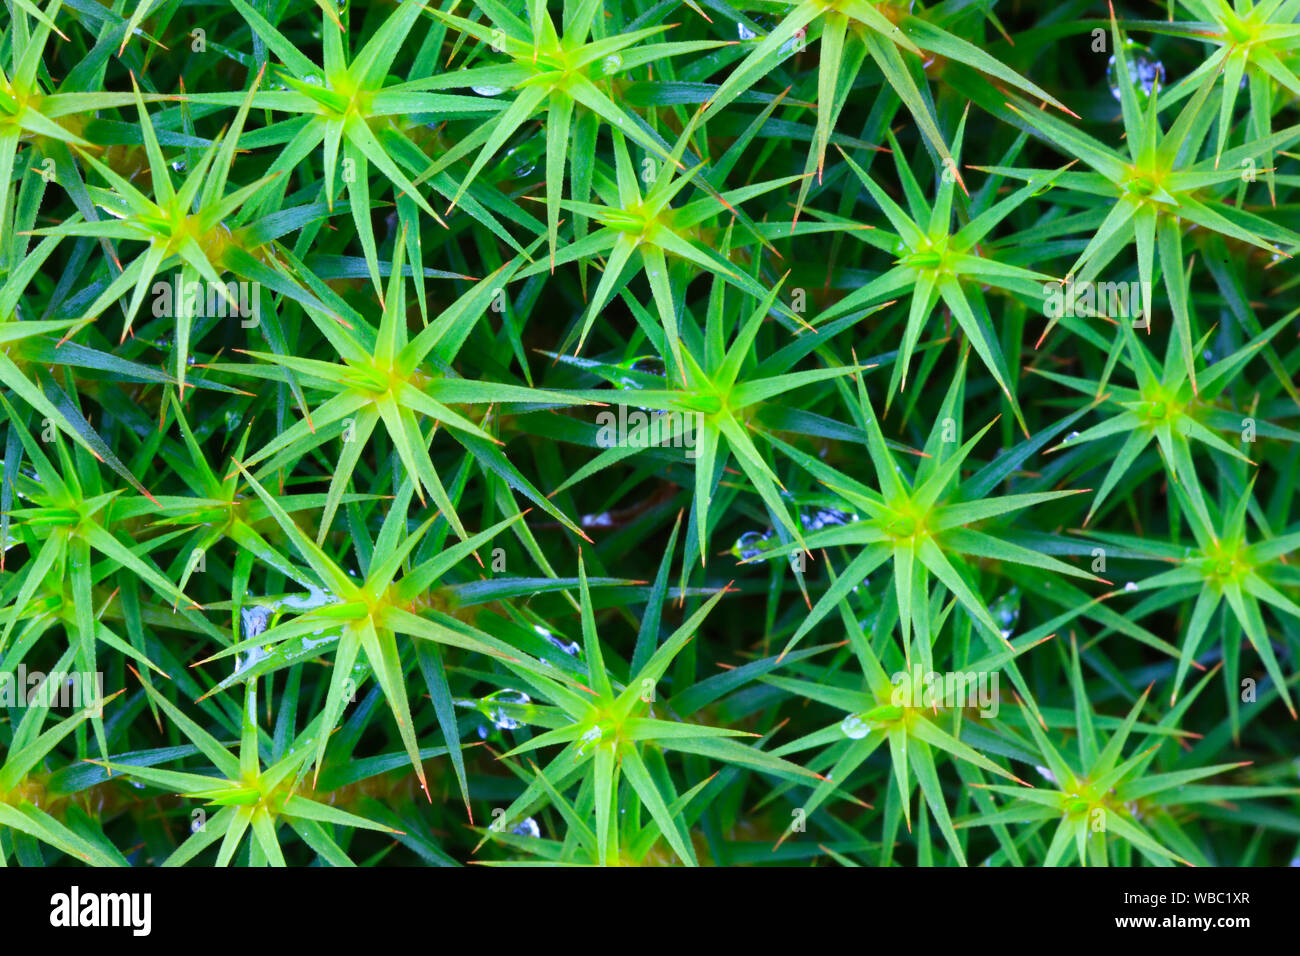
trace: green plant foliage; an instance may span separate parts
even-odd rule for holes
[[[774,865],[856,866],[1277,865],[1300,859],[1300,568],[1300,273],[1300,0],[1171,0],[1157,19],[1146,4],[727,0],[3,0],[0,30],[0,858],[2,866]]]

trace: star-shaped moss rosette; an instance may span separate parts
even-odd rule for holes
[[[855,618],[847,601],[841,600],[838,607],[840,620],[861,671],[860,686],[770,675],[761,680],[796,696],[822,703],[843,714],[835,722],[773,751],[780,757],[821,746],[822,751],[810,766],[825,769],[826,775],[809,796],[798,801],[800,809],[809,817],[828,799],[853,795],[852,775],[883,745],[888,746],[892,779],[880,785],[891,790],[885,826],[887,831],[897,828],[899,814],[912,831],[911,803],[914,781],[958,864],[966,865],[966,856],[956,833],[937,771],[944,756],[1028,786],[1025,782],[961,740],[962,708],[980,705],[978,679],[995,671],[1048,637],[999,650],[961,667],[963,680],[968,673],[975,680],[963,686],[961,702],[943,700],[942,677],[936,695],[932,674],[920,661],[906,662],[895,644],[888,644],[882,661],[871,644],[891,615],[883,614],[869,629]],[[949,618],[956,603],[950,601],[935,620],[924,622],[938,632]],[[933,638],[929,632],[916,636],[924,644]]]
[[[696,497],[690,521],[696,532],[701,564],[706,562],[710,507],[723,471],[733,456],[773,516],[798,543],[802,543],[802,526],[781,496],[782,484],[749,433],[772,437],[756,420],[757,406],[774,395],[865,370],[865,366],[822,368],[761,377],[745,375],[752,366],[752,347],[764,319],[771,313],[782,285],[774,287],[737,328],[729,345],[725,343],[723,293],[719,285],[710,302],[702,344],[694,350],[683,347],[680,354],[685,382],[670,389],[643,388],[576,392],[587,399],[610,399],[619,406],[633,405],[659,414],[647,417],[645,413],[616,442],[558,487],[557,492],[588,479],[649,445],[688,446],[694,463]],[[585,362],[585,367],[597,372],[616,384],[626,379],[622,369]]]
[[[404,467],[416,477],[415,492],[422,503],[430,495],[463,540],[469,537],[435,468],[421,421],[428,418],[448,431],[491,472],[496,473],[575,533],[586,536],[570,519],[559,512],[499,451],[500,440],[453,407],[501,403],[586,404],[588,400],[505,382],[495,383],[458,377],[450,367],[473,323],[519,266],[517,259],[479,282],[412,338],[407,330],[403,271],[405,242],[397,242],[379,329],[369,326],[359,314],[346,326],[334,315],[304,306],[306,312],[343,361],[332,362],[271,353],[249,352],[263,364],[205,366],[276,381],[287,372],[295,374],[306,388],[332,395],[307,416],[252,453],[243,463],[266,475],[337,434],[342,438],[342,454],[330,482],[319,539],[323,541],[358,461],[378,426],[382,423]]]
[[[1244,90],[1249,106],[1245,120],[1247,136],[1257,141],[1270,138],[1278,93],[1300,96],[1300,78],[1295,71],[1294,52],[1300,29],[1296,21],[1300,6],[1294,0],[1232,3],[1221,0],[1179,0],[1178,7],[1194,16],[1195,22],[1152,23],[1145,26],[1153,32],[1186,37],[1215,48],[1194,71],[1162,93],[1162,109],[1193,93],[1208,74],[1222,78],[1215,157],[1219,163],[1232,130],[1235,107]],[[1266,174],[1271,196],[1276,188],[1273,150],[1265,149],[1257,167]]]
[[[565,7],[561,34],[545,2],[529,0],[524,20],[506,7],[493,4],[487,9],[487,22],[481,23],[443,11],[430,11],[443,22],[491,47],[486,63],[414,82],[410,88],[427,89],[469,88],[495,96],[513,89],[517,97],[437,160],[421,175],[421,179],[445,169],[477,148],[478,152],[452,198],[452,206],[459,202],[485,167],[523,125],[544,110],[547,118],[545,159],[547,234],[551,268],[555,269],[564,172],[569,169],[572,201],[586,204],[592,192],[596,138],[603,123],[673,167],[681,168],[681,150],[671,152],[666,144],[619,100],[613,86],[624,72],[647,62],[693,53],[704,53],[724,44],[712,41],[644,43],[668,31],[674,24],[658,24],[609,36],[596,23],[600,4],[582,3]],[[575,222],[575,239],[584,237],[587,212],[579,207]],[[504,62],[492,62],[500,53],[509,58]]]
[[[1082,866],[1133,865],[1135,852],[1150,865],[1210,865],[1202,849],[1184,831],[1172,810],[1203,802],[1235,801],[1294,794],[1297,788],[1278,786],[1204,785],[1196,782],[1250,765],[1249,761],[1164,771],[1153,767],[1173,734],[1178,720],[1209,680],[1209,674],[1179,705],[1166,712],[1156,724],[1138,724],[1151,688],[1147,687],[1122,720],[1097,716],[1091,709],[1082,676],[1077,645],[1072,641],[1071,679],[1076,695],[1075,716],[1076,759],[1057,747],[1027,710],[1022,721],[1043,761],[1038,771],[1048,782],[1029,789],[998,784],[978,785],[1009,799],[1001,811],[958,822],[958,827],[1024,824],[1025,835],[1017,837],[1017,844],[1041,830],[1052,832],[1042,866],[1061,866],[1075,859]],[[1136,728],[1145,734],[1136,751],[1125,757],[1126,745]]]
[[[313,753],[309,743],[319,733],[317,721],[307,726],[284,755],[263,767],[263,753],[268,749],[257,721],[257,680],[250,680],[245,689],[238,752],[233,752],[183,713],[163,695],[149,688],[151,698],[172,722],[211,764],[218,776],[107,761],[105,765],[135,781],[215,808],[211,818],[196,816],[192,834],[161,865],[180,867],[220,840],[215,866],[228,866],[251,830],[250,866],[286,866],[277,831],[285,824],[334,867],[356,865],[329,832],[337,826],[396,833],[393,829],[309,796],[303,773]]]
[[[1158,363],[1128,325],[1121,323],[1119,332],[1137,388],[1123,387],[1103,380],[1100,384],[1106,394],[1099,408],[1120,410],[1104,422],[1068,436],[1047,452],[1075,449],[1092,442],[1126,436],[1117,449],[1085,517],[1085,526],[1153,440],[1168,472],[1188,495],[1204,527],[1210,524],[1204,489],[1192,463],[1192,441],[1252,465],[1248,456],[1215,433],[1229,422],[1240,432],[1242,416],[1229,414],[1215,403],[1247,363],[1289,322],[1289,316],[1232,354],[1202,371],[1199,393],[1194,393],[1176,341],[1170,338],[1164,363]],[[1038,369],[1039,374],[1092,395],[1099,384]],[[1195,351],[1201,355],[1209,338],[1208,332]],[[1283,437],[1287,432],[1272,432]]]
[[[610,669],[601,646],[584,569],[580,557],[583,648],[589,686],[567,687],[544,673],[505,665],[550,705],[530,707],[522,718],[549,729],[506,753],[509,758],[556,745],[563,749],[543,766],[502,815],[506,821],[517,821],[551,793],[562,792],[576,781],[594,809],[595,859],[611,863],[620,857],[619,836],[623,829],[620,795],[625,780],[635,797],[633,805],[645,808],[682,864],[697,865],[696,855],[671,808],[680,809],[693,793],[679,794],[663,774],[664,752],[691,753],[787,779],[815,778],[819,775],[735,739],[749,734],[739,730],[656,716],[657,688],[675,658],[699,630],[706,617],[727,592],[721,589],[654,649],[652,643],[665,593],[662,576],[650,600],[655,609],[645,617],[653,629],[644,629],[637,649],[653,650],[639,667]],[[619,671],[628,676],[618,681]]]
[[[1136,248],[1141,304],[1126,320],[1139,319],[1149,331],[1153,324],[1152,294],[1157,254],[1176,333],[1194,393],[1198,388],[1192,344],[1196,337],[1189,311],[1183,234],[1192,225],[1282,257],[1300,245],[1300,234],[1241,207],[1227,195],[1241,180],[1240,162],[1300,141],[1300,124],[1215,155],[1204,155],[1204,145],[1217,116],[1207,103],[1217,76],[1208,74],[1166,131],[1159,118],[1161,100],[1158,95],[1139,103],[1138,83],[1129,68],[1128,54],[1112,11],[1111,27],[1126,146],[1124,153],[1042,112],[1030,116],[1012,104],[1011,110],[1039,135],[1049,138],[1092,168],[1092,172],[1064,172],[1057,177],[1056,186],[1075,193],[1098,216],[1095,230],[1065,277],[1076,284],[1093,282],[1130,244]],[[1044,170],[987,166],[989,172],[1034,181],[1048,174]],[[1059,323],[1077,327],[1086,320],[1072,315],[1051,318],[1038,343]],[[1051,234],[1040,231],[1039,240]]]
[[[342,180],[376,294],[383,297],[375,233],[368,213],[371,200],[369,168],[373,165],[407,203],[398,203],[400,219],[410,235],[419,236],[418,212],[442,221],[410,178],[414,173],[401,167],[410,154],[401,147],[412,145],[388,118],[410,113],[471,114],[491,111],[492,105],[474,97],[430,93],[388,82],[389,72],[403,43],[427,8],[421,0],[400,4],[359,50],[349,55],[347,33],[325,4],[321,13],[322,63],[313,62],[262,15],[241,0],[231,0],[252,31],[282,62],[274,73],[281,90],[251,93],[253,107],[294,115],[260,136],[261,141],[285,145],[267,175],[285,175],[320,145],[324,153],[324,200],[332,210],[338,181]],[[232,94],[196,94],[189,99],[195,103],[233,105]],[[262,209],[273,208],[281,193],[267,190],[257,199]],[[485,219],[493,219],[487,208],[475,207]]]
[[[120,341],[126,341],[146,296],[153,294],[155,315],[161,310],[175,320],[175,381],[183,394],[190,360],[189,342],[196,320],[206,317],[208,307],[260,326],[263,316],[260,287],[319,308],[326,308],[302,287],[275,256],[273,241],[285,223],[252,218],[253,201],[279,173],[274,173],[225,194],[237,145],[256,91],[259,76],[238,110],[231,130],[201,152],[179,188],[172,185],[171,170],[185,163],[167,161],[137,85],[134,95],[154,194],[151,198],[87,150],[78,147],[81,158],[110,188],[91,187],[87,196],[111,218],[29,230],[29,234],[57,238],[79,236],[115,241],[144,241],[148,246],[124,268],[117,262],[117,275],[86,309],[72,330],[100,315],[130,292]],[[266,308],[267,336],[283,349],[283,332],[273,309]],[[161,299],[156,277],[180,266],[175,283],[164,283],[167,298]],[[254,287],[252,294],[235,292],[223,277],[231,274]],[[299,210],[300,225],[322,217],[324,210]]]
[[[958,231],[952,228],[955,176],[943,175],[933,205],[927,203],[915,176],[902,159],[902,149],[890,133],[895,163],[909,210],[903,210],[846,154],[846,162],[887,218],[894,232],[876,229],[856,234],[861,240],[896,256],[894,267],[841,300],[816,318],[816,326],[911,288],[911,304],[886,403],[887,411],[896,393],[906,385],[908,369],[924,326],[941,299],[1004,393],[1021,428],[1025,428],[1023,416],[1010,386],[1011,375],[982,290],[992,287],[1034,296],[1049,277],[1014,265],[996,262],[980,254],[979,245],[993,229],[1035,193],[1050,186],[1062,173],[1044,173],[1011,195],[976,213]],[[965,117],[954,140],[953,152],[961,154]]]
[[[928,144],[960,179],[960,174],[937,125],[932,104],[918,86],[906,61],[912,57],[937,56],[963,63],[1066,112],[1071,112],[1054,97],[1001,63],[978,46],[950,33],[910,2],[906,10],[895,0],[855,0],[849,4],[827,0],[805,0],[787,5],[792,8],[727,77],[709,99],[709,111],[720,111],[792,52],[795,39],[820,25],[820,49],[817,85],[817,123],[808,164],[822,174],[831,131],[867,55],[908,110]]]
[[[0,61],[0,182],[6,185],[0,193],[0,224],[7,224],[12,211],[21,221],[22,211],[10,206],[10,184],[20,147],[27,142],[33,146],[31,168],[48,171],[36,177],[43,184],[50,170],[76,199],[82,215],[91,216],[84,180],[73,162],[69,147],[94,149],[97,145],[83,136],[85,124],[97,111],[133,102],[132,94],[97,89],[98,81],[88,70],[76,71],[50,93],[51,79],[42,69],[52,32],[66,41],[67,35],[56,25],[64,0],[50,0],[43,11],[35,2],[21,0],[12,11],[12,25],[7,52],[13,57],[8,65]],[[17,269],[21,259],[10,235],[0,246],[0,262]]]
[[[1240,648],[1243,633],[1259,656],[1294,720],[1297,713],[1261,611],[1268,604],[1276,616],[1300,621],[1300,605],[1289,596],[1300,582],[1300,576],[1287,560],[1300,546],[1300,529],[1271,533],[1266,519],[1251,513],[1253,478],[1243,494],[1222,511],[1208,502],[1210,521],[1204,521],[1180,484],[1174,486],[1195,544],[1150,543],[1134,537],[1093,531],[1091,536],[1176,565],[1173,569],[1131,583],[1126,589],[1139,592],[1178,589],[1196,599],[1185,630],[1170,699],[1172,704],[1207,635],[1217,610],[1222,609],[1222,635],[1229,707],[1235,729],[1237,725]],[[1249,533],[1248,517],[1264,532],[1259,539]]]
[[[429,519],[414,533],[401,537],[414,486],[405,482],[385,519],[363,579],[352,576],[302,532],[274,498],[239,462],[237,468],[313,572],[318,600],[303,613],[275,627],[246,636],[199,663],[244,654],[233,672],[208,692],[208,696],[233,685],[319,655],[321,649],[335,644],[335,664],[322,714],[331,730],[337,723],[354,688],[349,686],[352,669],[361,653],[384,692],[410,760],[427,793],[397,639],[398,635],[507,659],[523,667],[541,670],[544,666],[498,638],[461,621],[438,606],[432,588],[448,570],[523,516],[508,518],[413,567],[405,568],[409,556],[439,516]],[[458,740],[450,707],[444,699],[437,715],[448,740]],[[318,735],[315,772],[318,776],[328,741],[328,730]],[[460,785],[468,806],[468,789],[461,769]],[[557,590],[566,584],[559,580],[548,586]],[[453,759],[459,759],[459,747],[453,744]]]
[[[86,864],[99,867],[128,866],[124,857],[94,824],[73,828],[51,813],[48,790],[37,777],[37,772],[50,754],[88,719],[97,715],[102,719],[103,704],[117,696],[91,702],[48,729],[44,728],[56,694],[41,693],[37,702],[27,701],[0,765],[0,830],[24,834]],[[75,655],[75,648],[69,648],[55,669],[66,673]]]
[[[910,475],[889,449],[860,378],[857,399],[869,459],[879,488],[874,488],[780,441],[773,442],[819,482],[854,507],[862,517],[858,521],[807,534],[805,547],[854,546],[861,548],[833,586],[829,587],[786,644],[788,651],[837,606],[837,602],[888,561],[892,567],[891,586],[897,601],[904,647],[909,646],[914,625],[929,634],[922,621],[929,612],[929,585],[931,575],[956,597],[994,649],[1007,640],[971,581],[969,562],[990,559],[1090,580],[1101,580],[1093,574],[973,526],[993,518],[1077,494],[1068,490],[976,498],[963,488],[961,467],[993,423],[959,446],[956,440],[965,375],[964,358],[957,370],[914,473]],[[928,661],[928,642],[920,642],[921,651]]]
[[[21,619],[28,622],[19,632],[18,646],[8,659],[27,651],[53,623],[61,623],[73,648],[79,674],[100,674],[97,658],[100,643],[158,671],[147,657],[104,625],[94,595],[95,585],[116,566],[126,570],[175,609],[182,605],[188,610],[196,606],[147,556],[161,542],[138,544],[132,539],[119,509],[123,489],[106,490],[98,464],[80,449],[70,453],[59,431],[52,435],[58,466],[46,456],[11,406],[0,396],[0,407],[8,414],[10,433],[20,440],[39,481],[22,478],[16,483],[29,505],[9,510],[11,519],[19,523],[30,558],[6,584],[4,625],[0,635],[0,654],[5,650]],[[92,723],[101,754],[108,753],[102,713],[96,713]]]
[[[733,204],[787,186],[799,177],[784,177],[673,206],[673,200],[693,183],[691,172],[679,174],[677,167],[701,114],[695,113],[673,148],[670,162],[658,166],[652,179],[641,174],[650,183],[645,192],[621,131],[612,132],[615,157],[615,181],[598,175],[593,186],[602,203],[561,202],[562,207],[581,213],[600,227],[562,250],[553,258],[552,266],[597,255],[605,256],[604,270],[579,325],[560,346],[563,351],[576,341],[575,356],[583,349],[594,322],[624,282],[628,266],[638,262],[648,282],[661,326],[661,334],[672,379],[684,376],[681,343],[685,333],[679,324],[673,276],[688,280],[703,271],[756,298],[764,298],[769,290],[761,281],[728,261],[731,245],[730,229],[721,252],[701,240],[699,225],[720,213],[720,206],[734,212]],[[808,326],[786,304],[775,301],[775,308],[791,322]],[[542,270],[542,263],[520,270],[521,279]]]

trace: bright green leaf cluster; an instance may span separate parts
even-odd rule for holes
[[[1141,5],[728,0],[234,0],[230,2],[3,0],[0,20],[0,865],[198,865],[1278,865],[1300,858],[1295,685],[1300,678],[1300,350],[1294,257],[1300,249],[1300,0],[1173,0],[1158,21]]]

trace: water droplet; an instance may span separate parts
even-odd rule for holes
[[[665,369],[663,361],[656,356],[640,356],[619,364],[619,368],[630,372],[661,377],[665,376]],[[641,381],[633,375],[619,377],[614,383],[617,387],[627,389],[639,389],[644,387]]]
[[[595,745],[600,741],[603,735],[601,728],[598,726],[593,726],[584,733],[579,739],[578,757],[586,756],[588,747]]]
[[[1137,591],[1139,586],[1136,582],[1131,581],[1126,583],[1125,587],[1125,591],[1131,592],[1133,591]]]
[[[783,56],[788,55],[789,53],[802,50],[805,42],[806,34],[806,27],[801,27],[796,31],[795,35],[783,43],[778,51],[778,55]]]
[[[614,519],[610,512],[606,511],[598,514],[585,514],[580,517],[580,524],[582,528],[612,528],[614,525]]]
[[[320,646],[333,642],[338,638],[337,634],[321,637],[316,639],[304,636],[301,640],[301,646],[304,651],[310,651]],[[313,631],[313,635],[321,635],[324,629]]]
[[[507,688],[489,694],[479,700],[463,699],[453,701],[456,706],[477,710],[487,718],[498,730],[514,730],[523,726],[525,721],[511,716],[501,705],[525,706],[531,703],[530,696],[520,691]],[[485,725],[481,724],[477,727],[478,736],[485,740],[489,732]]]
[[[1054,783],[1057,782],[1055,776],[1049,769],[1043,766],[1036,766],[1035,768],[1038,773],[1047,780]]]
[[[855,740],[864,738],[870,731],[870,727],[866,721],[859,715],[848,715],[841,723],[840,728],[845,736]]]
[[[263,605],[243,606],[240,611],[241,629],[241,639],[250,639],[258,636],[264,632],[267,628],[272,608]]]
[[[504,92],[504,88],[490,85],[483,85],[479,86],[472,86],[471,89],[476,93],[483,96],[490,97],[497,96]]]
[[[840,526],[853,523],[859,520],[859,516],[855,513],[851,513],[832,508],[818,508],[801,511],[799,518],[804,531],[812,532],[833,526]]]
[[[256,638],[266,631],[274,608],[266,605],[257,604],[240,608],[240,640]],[[254,644],[243,654],[238,653],[234,654],[234,673],[238,674],[249,669],[268,656],[268,648]]]
[[[182,159],[177,159],[170,164],[173,171],[179,173],[185,173],[187,168],[186,162]]]
[[[541,636],[558,649],[571,656],[577,656],[581,651],[580,645],[576,642],[569,642],[567,643],[556,637],[547,629],[539,625],[534,625],[534,631]]]
[[[999,628],[999,632],[1004,639],[1009,639],[1013,634],[1020,615],[1020,594],[1017,588],[1012,587],[1008,592],[996,600],[990,607],[990,613]]]
[[[622,67],[623,63],[622,57],[617,54],[612,54],[602,59],[600,70],[602,74],[607,76],[612,75],[619,71]]]
[[[1139,99],[1150,96],[1156,85],[1163,87],[1165,80],[1165,70],[1163,64],[1152,56],[1150,48],[1131,41],[1126,41],[1124,47],[1130,80],[1140,91]],[[1109,60],[1106,75],[1109,88],[1113,96],[1117,101],[1121,99],[1121,90],[1114,71],[1115,58],[1112,54]]]
[[[505,160],[509,162],[513,159],[513,169],[512,174],[514,178],[523,178],[529,176],[536,168],[535,159],[531,152],[517,146],[507,151]]]
[[[666,374],[663,360],[657,356],[642,356],[632,360],[629,368],[633,371],[654,375],[662,377]]]
[[[737,23],[738,38],[742,41],[754,40],[758,35],[743,23]]]
[[[534,818],[529,817],[511,828],[511,833],[517,835],[536,838],[540,837],[540,829]]]
[[[493,707],[491,703],[500,703],[522,705],[530,704],[531,700],[529,696],[521,691],[510,689],[502,689],[486,696],[481,702],[489,707],[486,712],[495,725],[497,729],[508,730],[514,730],[523,726],[523,722],[508,715],[502,707]]]
[[[1067,435],[1066,442],[1073,441],[1078,438],[1081,434],[1077,430],[1073,430]]]
[[[234,674],[238,675],[251,669],[258,663],[268,657],[268,646],[254,645],[243,654],[238,653],[234,654]]]
[[[731,549],[731,553],[740,560],[752,560],[762,555],[765,545],[770,538],[769,534],[751,530],[741,535]]]
[[[284,597],[276,606],[283,606],[294,610],[307,611],[322,607],[334,601],[333,595],[309,583],[309,593],[305,595],[295,594]]]

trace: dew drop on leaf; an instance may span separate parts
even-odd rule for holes
[[[859,715],[854,714],[847,717],[841,722],[840,729],[845,736],[851,739],[862,739],[870,732],[870,728],[866,721]]]
[[[1013,634],[1020,615],[1020,594],[1017,588],[1013,587],[994,602],[989,609],[991,615],[999,628],[999,632],[1004,639],[1009,639]]]
[[[547,629],[539,625],[534,625],[534,631],[558,649],[571,656],[577,656],[581,650],[580,645],[576,642],[566,642],[556,637]]]
[[[1140,90],[1143,96],[1150,96],[1157,83],[1163,88],[1165,81],[1165,70],[1163,64],[1152,56],[1150,48],[1131,41],[1125,41],[1125,55],[1131,80]],[[1115,75],[1115,58],[1112,54],[1108,64],[1106,76],[1109,88],[1113,96],[1117,101],[1121,99],[1121,90]]]
[[[762,555],[764,547],[770,538],[769,534],[751,530],[744,533],[737,539],[731,550],[732,555],[741,560],[752,560]]]
[[[806,509],[800,513],[800,520],[803,530],[810,532],[821,530],[827,527],[844,525],[853,523],[860,519],[856,513],[851,513],[832,508]]]
[[[506,730],[514,730],[523,726],[523,722],[507,714],[504,708],[493,706],[497,703],[523,705],[530,704],[531,700],[529,696],[521,691],[510,689],[502,689],[486,696],[482,700],[481,704],[487,708],[485,712],[492,721],[497,729]]]
[[[511,828],[511,834],[536,838],[540,837],[540,829],[535,819],[530,816]]]
[[[588,748],[598,743],[604,734],[599,726],[593,726],[584,733],[579,739],[579,743],[578,756],[585,756]]]
[[[273,609],[263,605],[241,606],[240,613],[241,624],[240,633],[241,639],[250,639],[263,633],[267,628],[270,615]]]

